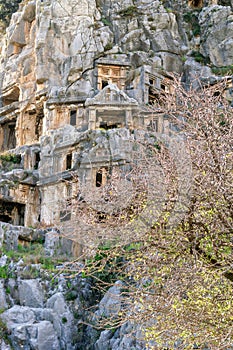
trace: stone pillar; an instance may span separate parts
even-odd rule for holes
[[[127,109],[125,112],[125,124],[127,128],[132,129],[133,127],[132,111],[132,110]]]
[[[90,130],[95,130],[96,126],[96,110],[94,109],[89,109],[89,113],[88,128]]]

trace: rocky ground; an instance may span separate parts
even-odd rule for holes
[[[68,262],[64,255],[56,256],[52,255],[58,245],[58,239],[59,233],[52,230],[37,230],[20,227],[15,227],[8,224],[1,224],[0,230],[1,240],[0,281],[0,346],[0,350],[13,349],[37,349],[41,350],[46,349],[56,350],[63,349],[71,350],[78,349],[144,349],[143,345],[136,339],[135,334],[138,330],[128,323],[117,329],[104,330],[99,329],[97,320],[99,316],[112,317],[120,311],[122,302],[120,294],[123,283],[118,281],[105,293],[100,293],[91,278],[82,276],[82,263],[73,261]],[[19,238],[25,245],[17,244]]]

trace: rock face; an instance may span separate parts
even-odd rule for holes
[[[0,260],[1,277],[0,284],[0,308],[6,311],[1,314],[0,334],[5,334],[0,341],[0,350],[9,349],[7,342],[11,342],[14,349],[111,349],[145,349],[144,345],[128,335],[141,332],[138,328],[128,323],[114,332],[107,330],[97,333],[91,328],[80,326],[87,316],[85,308],[93,305],[96,300],[90,285],[79,276],[68,288],[64,276],[60,277],[59,284],[55,286],[50,285],[51,278],[41,271],[41,262],[35,261],[26,265],[22,259],[12,260],[4,253],[37,244],[42,244],[46,257],[80,255],[81,247],[90,228],[78,223],[83,236],[77,236],[73,220],[77,215],[69,208],[72,202],[81,211],[86,199],[84,189],[85,185],[93,196],[107,181],[109,173],[120,171],[124,173],[131,158],[133,142],[141,137],[141,131],[162,134],[169,133],[169,120],[156,110],[165,91],[171,92],[172,73],[182,74],[184,83],[195,88],[202,84],[213,84],[226,76],[228,87],[225,92],[226,99],[232,104],[233,22],[232,0],[163,1],[139,0],[29,0],[22,2],[17,12],[13,16],[1,44],[0,78],[0,193],[0,245],[2,252]],[[95,316],[117,312],[121,306],[118,283],[103,297],[95,311]],[[97,203],[95,209],[96,218],[101,221]]]
[[[84,341],[85,327],[82,323],[83,320],[90,318],[92,304],[96,303],[97,294],[92,291],[89,279],[82,279],[80,276],[72,278],[68,270],[66,276],[59,274],[59,278],[56,277],[58,270],[54,272],[45,271],[41,264],[32,264],[28,265],[22,258],[17,261],[4,254],[1,260],[0,275],[0,305],[1,309],[0,322],[0,349],[52,349],[56,350],[67,349],[72,350],[82,348],[88,348],[88,341]],[[27,253],[24,253],[24,260],[26,259]],[[93,344],[97,338],[93,337]],[[54,282],[50,281],[54,276]],[[81,267],[77,264],[76,269]]]
[[[170,2],[156,1],[76,1],[55,0],[49,1],[31,0],[21,4],[18,12],[14,14],[2,42],[0,69],[1,73],[0,144],[1,156],[0,189],[1,193],[0,220],[16,225],[35,226],[39,223],[48,224],[58,224],[69,219],[70,215],[59,209],[61,205],[59,193],[63,193],[64,198],[77,195],[77,184],[68,189],[64,180],[70,177],[70,170],[75,171],[79,182],[79,189],[86,180],[95,188],[95,179],[103,168],[108,169],[111,155],[107,156],[105,146],[101,149],[97,135],[92,137],[89,131],[99,129],[107,130],[125,128],[129,130],[140,129],[153,130],[160,133],[167,133],[168,129],[163,115],[150,112],[146,105],[156,106],[159,96],[170,89],[171,72],[183,74],[187,84],[192,84],[196,75],[212,82],[220,80],[211,69],[232,68],[232,9],[230,1],[209,2],[201,1],[190,1],[184,4],[178,0]],[[125,138],[121,135],[113,146],[115,153],[120,154],[111,167],[119,167],[119,161],[126,161],[122,152]],[[81,151],[88,137],[93,140],[92,158],[88,165],[89,154]],[[226,92],[227,100],[232,101],[232,83],[229,76],[229,88]]]
[[[86,326],[85,323],[96,324],[98,319],[102,317],[113,317],[118,314],[122,306],[121,293],[123,286],[122,282],[118,281],[110,288],[97,305],[91,306],[99,296],[91,290],[91,286],[90,281],[77,277],[66,279],[60,276],[58,281],[53,285],[48,283],[46,287],[43,279],[23,279],[18,276],[18,280],[13,283],[13,279],[7,280],[1,279],[1,285],[5,285],[9,290],[3,306],[6,310],[0,314],[0,332],[2,339],[0,339],[0,349],[4,350],[12,348],[16,350],[22,349],[34,349],[43,350],[47,349],[56,350],[68,349],[66,350],[86,349],[99,350],[112,349],[116,350],[131,349],[146,350],[145,344],[139,340],[141,337],[140,327],[132,325],[128,322],[116,330],[109,330],[97,331],[90,326]],[[16,295],[18,291],[18,301]],[[96,310],[94,314],[92,310]]]
[[[210,62],[216,67],[227,66],[232,65],[233,59],[233,15],[231,7],[229,5],[228,7],[215,5],[207,8],[203,9],[199,16],[199,22],[201,27],[203,40],[200,46],[200,51],[205,57],[209,57]]]
[[[1,315],[2,323],[3,321],[11,334],[8,339],[9,339],[14,349],[21,349],[22,347],[25,349],[52,349],[56,350],[61,349],[75,349],[76,347],[72,344],[74,335],[72,332],[72,325],[74,331],[73,316],[66,303],[64,297],[61,293],[56,293],[52,298],[48,299],[47,304],[44,308],[40,307],[35,304],[34,307],[15,305],[6,311]],[[37,291],[34,286],[35,281],[27,281],[28,286],[35,292]],[[29,304],[28,302],[24,300],[24,304]]]
[[[100,149],[92,159],[92,165],[84,167],[85,161],[80,159],[81,140],[86,137],[84,133],[88,130],[126,128],[130,130],[137,129],[150,129],[162,133],[167,132],[166,122],[161,114],[151,113],[145,107],[158,101],[160,94],[169,89],[170,72],[183,73],[187,84],[193,84],[195,76],[214,82],[220,79],[211,71],[212,67],[221,71],[222,66],[232,66],[232,9],[230,1],[209,2],[197,1],[184,3],[179,0],[165,3],[161,1],[85,1],[35,1],[22,2],[18,12],[14,14],[2,42],[0,70],[1,74],[0,85],[1,93],[0,128],[1,169],[0,179],[1,203],[0,220],[16,225],[35,226],[40,222],[44,224],[60,223],[63,216],[62,210],[57,210],[61,205],[58,193],[62,192],[65,199],[67,190],[63,180],[55,185],[58,179],[69,178],[69,170],[75,170],[80,183],[87,179],[94,187],[99,168],[108,166],[109,160],[103,152],[101,165],[99,159]],[[120,154],[125,140],[120,138],[114,150]],[[232,83],[229,77],[229,88],[226,93],[228,100],[232,101]],[[50,202],[54,203],[54,211],[50,211]],[[68,193],[77,191],[74,187]],[[118,166],[118,161],[112,166]]]

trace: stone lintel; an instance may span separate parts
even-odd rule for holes
[[[14,119],[11,116],[16,117],[16,113],[19,112],[19,102],[13,102],[12,104],[5,106],[1,108],[0,109],[0,117],[4,117],[4,118],[0,118],[0,123],[5,122],[5,119],[12,118],[10,119]],[[13,115],[10,114],[13,112],[14,112]],[[4,121],[1,120],[3,119]]]
[[[72,97],[66,97],[58,98],[60,97],[55,98],[51,98],[47,100],[46,105],[49,106],[55,104],[53,105],[67,104],[65,105],[73,103],[76,104],[84,103],[86,101],[87,97],[88,96],[74,96]]]
[[[96,66],[101,65],[111,65],[120,66],[129,67],[131,66],[129,61],[122,61],[115,59],[116,60],[112,59],[101,58],[103,59],[99,59],[95,62]]]
[[[42,186],[53,185],[64,180],[69,180],[73,178],[73,174],[74,174],[77,172],[73,170],[68,170],[50,176],[42,177],[41,177],[37,183],[37,186],[42,187]]]

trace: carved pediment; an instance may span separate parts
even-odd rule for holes
[[[132,105],[137,106],[138,104],[136,100],[132,98],[128,97],[128,95],[117,87],[115,84],[109,84],[95,96],[93,98],[89,98],[87,99],[85,104],[86,106],[99,105],[128,105]]]

